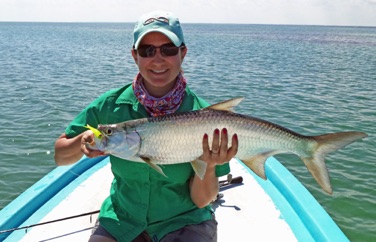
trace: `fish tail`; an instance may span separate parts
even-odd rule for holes
[[[311,157],[301,157],[310,172],[315,179],[325,192],[332,195],[332,189],[328,172],[325,162],[325,156],[329,153],[333,152],[359,139],[367,137],[367,134],[360,132],[340,132],[338,133],[334,133],[311,137],[317,142],[317,146],[313,150]]]

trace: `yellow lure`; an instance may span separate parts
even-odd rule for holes
[[[85,126],[84,127],[91,130],[96,138],[101,139],[102,139],[102,133],[97,129],[93,127],[92,127],[88,124]]]

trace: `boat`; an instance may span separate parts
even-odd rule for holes
[[[350,241],[324,209],[304,186],[274,157],[270,157],[264,166],[268,180],[261,179],[240,161],[234,158],[230,163],[231,174],[220,178],[220,193],[212,204],[218,223],[218,242],[253,240],[253,241]],[[110,185],[113,178],[110,167],[109,157],[90,158],[84,157],[78,162],[69,166],[57,167],[21,194],[14,200],[0,211],[0,241],[87,241],[95,224],[101,204],[109,194]]]

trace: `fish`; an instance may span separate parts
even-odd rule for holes
[[[325,162],[325,156],[329,153],[336,151],[357,140],[367,137],[367,133],[354,131],[331,133],[314,136],[306,136],[274,123],[259,118],[237,113],[233,109],[244,99],[240,97],[215,104],[203,109],[160,116],[137,119],[114,124],[99,124],[96,129],[88,125],[84,126],[94,132],[94,141],[87,144],[88,148],[102,151],[106,154],[110,154],[128,160],[138,162],[144,162],[163,175],[163,165],[190,162],[196,174],[203,180],[206,169],[206,163],[199,158],[203,153],[202,143],[203,135],[213,133],[215,129],[227,128],[229,137],[237,133],[238,139],[238,150],[236,157],[260,177],[266,180],[265,167],[266,160],[271,156],[284,153],[291,153],[299,156],[322,189],[329,194],[333,192],[327,168]],[[213,137],[209,136],[210,145]],[[229,139],[229,147],[231,147],[231,139]]]

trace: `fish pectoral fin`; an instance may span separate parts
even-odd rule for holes
[[[204,177],[206,172],[207,163],[204,161],[200,159],[197,159],[191,162],[191,163],[193,170],[194,170],[196,175],[197,175],[202,181]]]
[[[153,163],[149,157],[140,157],[143,161],[156,171],[166,177],[167,177],[163,171],[162,168],[157,165]]]
[[[237,97],[239,98],[235,98],[225,101],[216,104],[210,105],[212,106],[206,107],[209,109],[225,111],[233,112],[233,108],[239,104],[244,98],[242,97]]]

